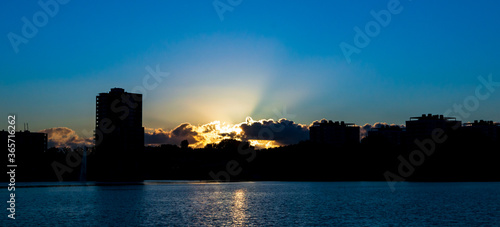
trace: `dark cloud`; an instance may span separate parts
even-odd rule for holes
[[[145,139],[145,144],[163,144],[167,143],[170,137],[170,132],[164,130],[160,128],[161,129],[153,129],[145,128],[145,135],[144,133]]]
[[[174,129],[170,131],[166,131],[162,129],[155,129],[145,128],[145,144],[149,145],[172,144],[179,145],[183,140],[187,140],[191,144],[196,144],[199,140],[198,136],[198,132],[196,132],[195,127],[188,123],[183,123]]]
[[[286,145],[295,144],[301,141],[308,140],[309,138],[309,131],[306,125],[299,124],[287,119],[282,119],[275,121],[272,119],[266,120],[254,121],[248,118],[246,122],[239,125],[242,130],[241,139],[246,140],[273,140],[282,145]]]
[[[370,124],[366,124],[360,127],[360,137],[361,139],[367,136],[369,131],[374,128],[379,128],[383,126],[398,126],[402,128],[405,128],[405,125],[402,125],[390,124],[383,122],[377,122],[372,125]]]

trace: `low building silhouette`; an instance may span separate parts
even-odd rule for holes
[[[11,164],[17,165],[16,172],[17,170],[16,180],[23,181],[34,181],[39,180],[39,175],[42,169],[48,166],[43,166],[42,161],[44,154],[47,150],[47,133],[31,132],[27,130],[21,131],[16,131],[14,137],[10,137],[15,141],[10,143],[15,144],[13,148],[15,149],[13,162],[10,161],[7,154],[11,154],[7,148],[8,146],[9,133],[8,131],[2,130],[0,134],[1,145],[4,150],[5,158],[2,158],[2,163],[4,167]]]
[[[403,139],[403,128],[400,127],[395,125],[382,125],[381,127],[377,128],[373,128],[368,131],[368,136],[373,137],[383,138],[386,141],[392,144],[400,145],[402,143]]]
[[[337,122],[323,120],[325,121],[314,123],[310,128],[310,139],[312,142],[326,144],[340,145],[349,144],[359,143],[360,135],[360,127],[352,123],[348,123],[336,121]]]
[[[406,121],[406,136],[408,144],[412,144],[416,139],[421,140],[429,138],[432,138],[432,134],[434,130],[439,129],[443,130],[446,133],[450,133],[460,128],[461,126],[461,121],[457,121],[455,117],[445,117],[442,115],[435,115],[429,114],[427,115],[423,114],[419,117],[411,117],[409,121]]]
[[[471,123],[472,122],[464,123],[464,125],[463,130],[469,133],[473,133],[479,135],[480,135],[491,140],[498,140],[499,138],[500,128],[500,124],[498,123],[494,123],[493,121],[475,120],[475,121]]]

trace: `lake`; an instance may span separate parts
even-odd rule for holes
[[[16,188],[16,220],[7,219],[8,211],[4,211],[4,216],[0,221],[1,226],[61,225],[96,226],[147,226],[151,225],[196,226],[216,226],[239,225],[261,226],[265,225],[284,226],[354,225],[358,226],[379,225],[387,226],[428,225],[500,225],[500,183],[417,183],[403,182],[396,185],[395,191],[391,191],[386,182],[246,182],[220,183],[147,181],[141,185],[125,185],[97,186],[93,184],[71,183],[18,183],[25,186]],[[9,199],[6,188],[3,200]]]

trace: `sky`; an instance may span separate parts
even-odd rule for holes
[[[173,137],[175,128],[195,131],[215,122],[221,127],[236,128],[253,121],[262,123],[271,118],[276,125],[283,118],[300,128],[322,119],[351,122],[361,125],[385,122],[400,125],[411,117],[429,113],[442,114],[456,105],[474,104],[474,109],[459,117],[465,122],[479,119],[500,121],[500,85],[485,87],[481,80],[500,82],[500,69],[496,63],[500,57],[500,25],[499,2],[495,1],[426,1],[422,0],[354,1],[249,1],[245,0],[185,1],[62,1],[49,0],[33,1],[6,1],[1,9],[0,69],[0,115],[16,114],[19,130],[26,121],[32,131],[52,131],[65,132],[78,141],[86,141],[95,127],[95,96],[118,86],[129,92],[139,89],[144,94],[143,125],[152,137],[164,133],[169,139]],[[478,85],[488,97],[474,102]],[[156,81],[151,73],[162,76]],[[456,110],[447,116],[457,116]]]

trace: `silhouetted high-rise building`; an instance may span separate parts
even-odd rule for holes
[[[461,121],[457,121],[455,117],[445,117],[442,115],[437,115],[427,114],[429,115],[422,114],[422,117],[411,117],[409,121],[406,121],[406,133],[407,143],[410,144],[414,143],[415,139],[423,140],[424,139],[432,138],[432,134],[435,129],[440,129],[444,131],[444,133],[449,133],[460,128],[461,126]]]
[[[96,172],[92,172],[91,178],[103,181],[133,181],[142,180],[140,161],[143,154],[144,146],[144,129],[142,126],[142,94],[129,93],[120,88],[114,88],[108,93],[100,93],[96,99],[96,120],[95,139],[96,151],[95,149]]]
[[[359,143],[360,131],[359,127],[354,124],[350,123],[338,122],[328,121],[324,120],[324,121],[318,123],[314,123],[310,128],[310,139],[312,142],[328,144],[341,145],[348,143]]]

